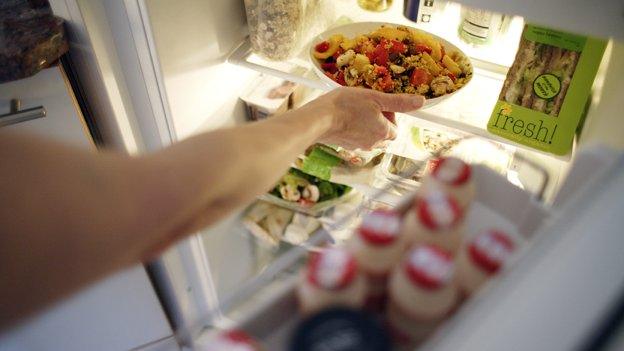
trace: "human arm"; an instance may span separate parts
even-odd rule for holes
[[[309,145],[317,141],[340,144],[349,147],[369,148],[379,141],[393,137],[392,125],[380,116],[380,111],[408,111],[420,107],[424,101],[416,97],[387,95],[363,89],[339,89],[296,110],[268,120],[230,129],[217,130],[190,138],[156,153],[136,158],[114,153],[103,152],[96,154],[74,149],[58,143],[6,133],[0,136],[0,229],[0,311],[0,329],[5,325],[114,271],[152,257],[174,241],[218,220],[231,211],[250,202],[257,195],[265,191],[284,173],[291,161]]]

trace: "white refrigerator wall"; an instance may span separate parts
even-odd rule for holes
[[[234,125],[244,120],[245,113],[244,106],[237,98],[257,73],[224,62],[229,52],[244,39],[247,34],[243,1],[221,0],[210,1],[198,0],[183,0],[179,1],[156,0],[145,2],[147,13],[161,70],[176,135],[179,140],[199,131]]]

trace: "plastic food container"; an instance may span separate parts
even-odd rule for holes
[[[352,190],[340,197],[330,200],[319,202],[311,206],[306,206],[299,203],[285,200],[271,194],[264,194],[259,196],[259,199],[281,207],[289,209],[293,211],[306,214],[315,217],[320,217],[324,212],[337,205],[351,200],[362,195],[356,189],[350,189]]]
[[[334,21],[334,17],[331,5],[328,0],[244,0],[250,35],[250,39],[253,51],[263,57],[270,60],[284,60],[292,57],[299,53],[303,45],[308,42],[310,38],[323,30]]]

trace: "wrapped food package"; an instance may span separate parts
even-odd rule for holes
[[[488,131],[521,144],[543,151],[562,156],[569,154],[575,134],[586,110],[594,79],[598,70],[607,42],[603,40],[532,25],[526,25],[522,35],[518,51],[514,62],[506,76],[498,101],[495,106],[488,123]]]

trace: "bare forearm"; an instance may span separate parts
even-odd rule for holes
[[[150,186],[158,189],[157,196],[167,198],[155,202],[159,208],[153,212],[155,222],[160,218],[167,218],[170,222],[168,226],[181,235],[199,229],[216,221],[236,208],[249,203],[253,198],[269,189],[287,169],[294,159],[326,132],[332,123],[331,116],[318,112],[312,113],[303,108],[294,113],[288,113],[276,118],[236,128],[215,131],[183,141],[162,152],[149,157],[146,164],[156,183]]]
[[[4,323],[17,318],[115,270],[151,257],[182,236],[212,223],[267,189],[280,175],[294,158],[327,130],[330,118],[302,113],[296,116],[290,115],[242,127],[211,132],[188,139],[153,155],[137,158],[109,153],[94,154],[48,141],[0,133],[0,202],[2,206],[0,212],[0,283],[0,308],[3,312],[0,318],[0,330]]]
[[[181,237],[214,222],[269,188],[287,168],[291,161],[309,145],[318,140],[355,148],[369,148],[379,141],[393,137],[393,128],[381,115],[381,111],[409,111],[422,106],[422,98],[384,94],[364,89],[338,89],[301,108],[277,118],[236,128],[214,131],[185,140],[157,153],[137,158],[106,152],[95,154],[37,138],[0,133],[0,271],[0,328],[114,271],[148,258]]]

